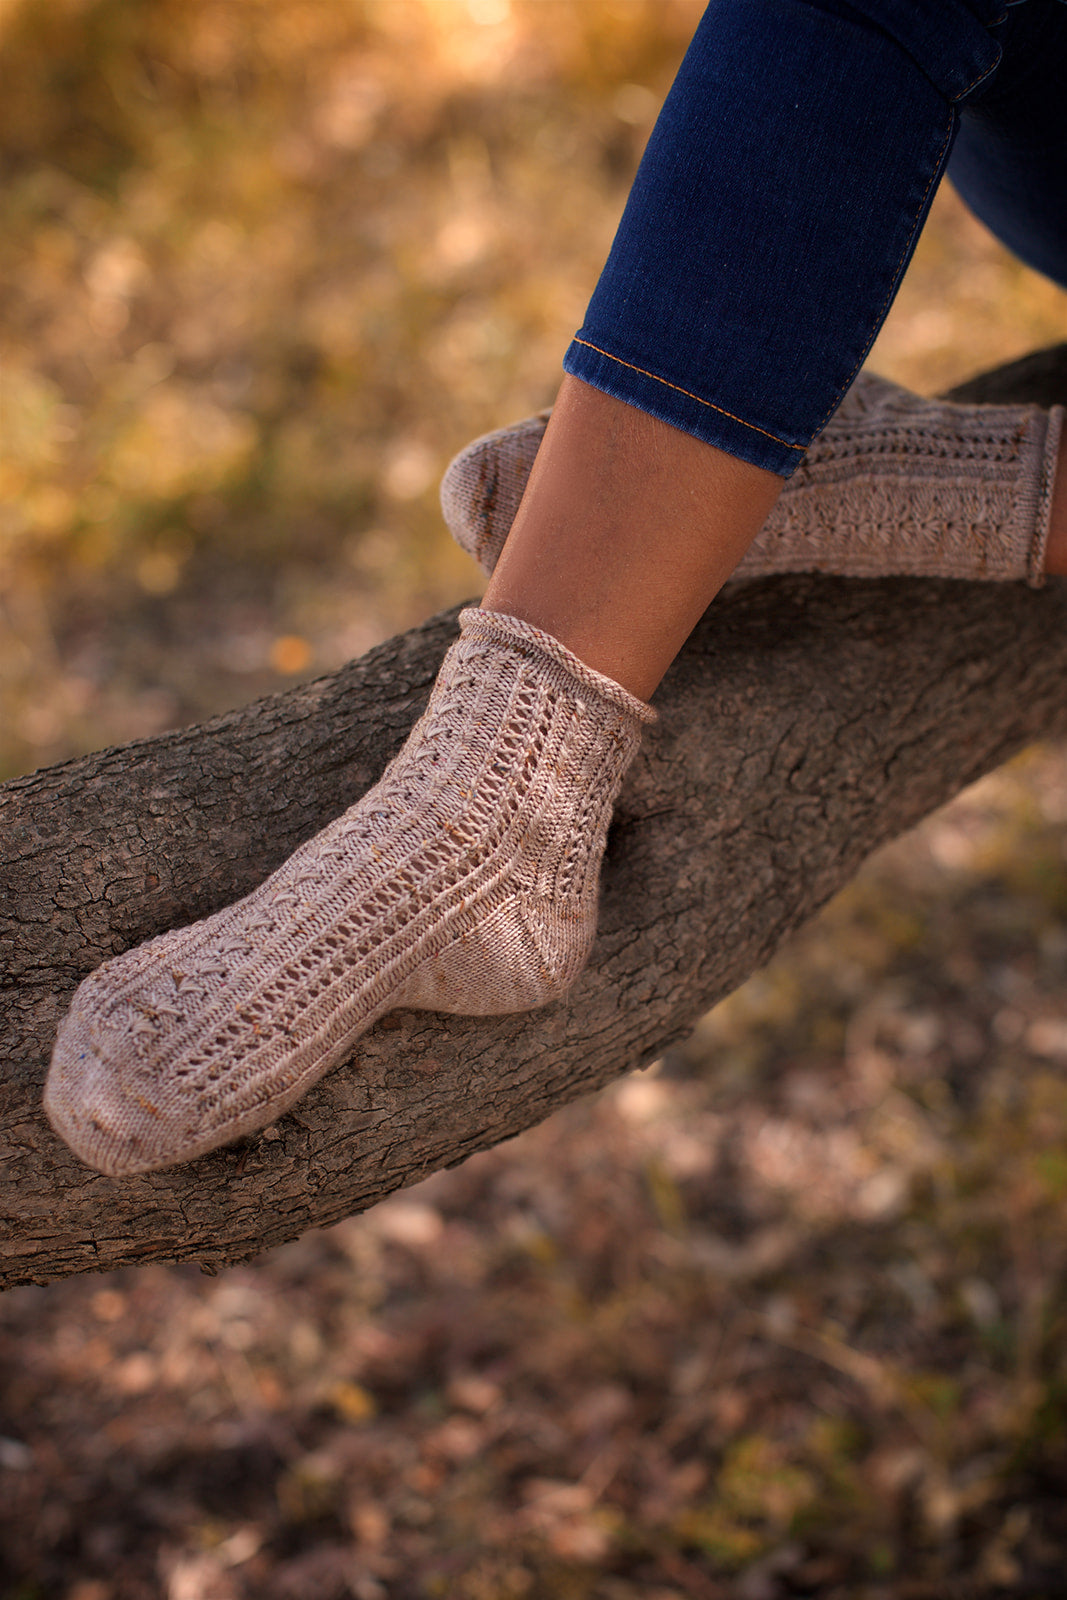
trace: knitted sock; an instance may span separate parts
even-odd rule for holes
[[[523,496],[532,467],[552,411],[548,408],[533,416],[477,438],[452,460],[439,487],[443,516],[454,540],[473,558],[488,576],[492,573]]]
[[[811,446],[733,577],[753,577],[788,571],[818,571],[849,576],[913,575],[1041,582],[1064,410],[1059,406],[1048,412],[1032,406],[977,406],[922,399],[875,376],[861,373],[827,427]],[[453,536],[488,574],[493,570],[519,504],[550,413],[545,412],[475,441],[450,464],[441,487],[442,512]]]
[[[195,925],[162,935],[105,964],[82,983],[59,1030],[45,1092],[45,1108],[54,1128],[86,1163],[115,1176],[185,1161],[270,1123],[351,1050],[356,1038],[386,1011],[401,1007],[470,1014],[504,1013],[542,1005],[563,995],[583,968],[595,934],[599,869],[613,803],[652,711],[611,680],[589,669],[552,637],[518,620],[471,607],[461,614],[461,636],[445,659],[427,710],[378,784],[242,901]]]

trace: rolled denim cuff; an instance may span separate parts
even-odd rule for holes
[[[588,342],[579,333],[564,355],[563,370],[596,388],[711,445],[783,477],[789,477],[801,461],[807,444],[791,443],[671,382]]]

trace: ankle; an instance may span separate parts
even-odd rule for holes
[[[589,666],[646,702],[713,597],[758,533],[784,484],[779,476],[726,453],[568,375],[564,381],[530,474],[526,491],[482,602],[487,609],[513,616],[551,635]]]

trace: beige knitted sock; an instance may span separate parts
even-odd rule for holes
[[[488,576],[492,573],[524,493],[526,484],[552,412],[548,408],[533,416],[475,439],[451,461],[439,488],[443,516],[454,540],[473,558]]]
[[[818,571],[849,576],[913,575],[1041,582],[1064,408],[1047,412],[1031,406],[971,406],[922,399],[873,375],[861,373],[833,418],[810,448],[733,577],[742,578],[792,571]],[[475,441],[450,464],[441,487],[442,510],[453,537],[489,573],[493,570],[519,504],[550,413],[545,412]]]
[[[589,669],[552,637],[519,620],[472,608],[461,613],[461,636],[445,659],[427,710],[382,778],[354,807],[301,848],[251,895],[200,923],[162,935],[105,964],[82,983],[59,1030],[45,1092],[45,1108],[54,1128],[86,1163],[115,1176],[185,1161],[270,1123],[351,1050],[357,1037],[384,1013],[399,1006],[476,1015],[509,1012],[545,1004],[564,994],[583,968],[595,934],[599,869],[613,802],[652,712],[619,685]]]

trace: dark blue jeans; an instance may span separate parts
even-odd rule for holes
[[[563,366],[577,377],[742,459],[787,477],[833,412],[858,371],[891,304],[944,171],[974,211],[1021,258],[1067,287],[1067,3],[1053,0],[711,0],[664,105],[638,172],[611,253]]]

